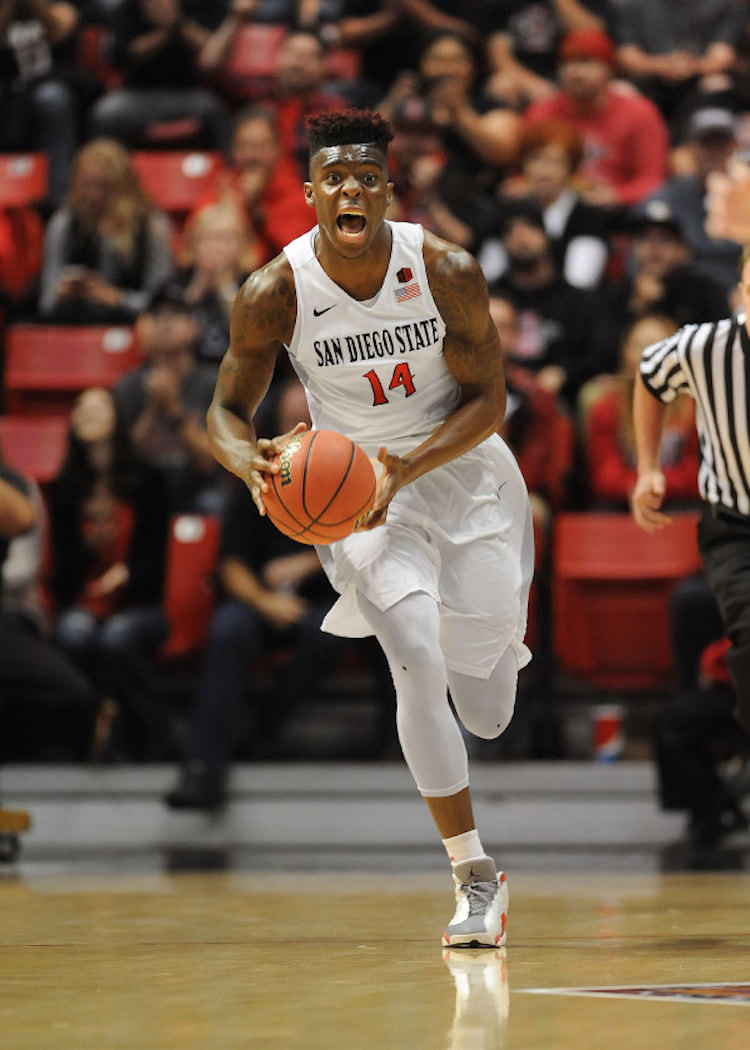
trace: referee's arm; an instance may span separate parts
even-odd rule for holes
[[[666,491],[666,480],[660,465],[660,452],[667,406],[648,391],[640,375],[636,374],[634,389],[633,420],[637,459],[637,480],[631,499],[632,513],[637,524],[647,532],[653,532],[669,524],[672,519],[660,510]]]

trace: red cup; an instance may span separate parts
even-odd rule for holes
[[[621,756],[624,748],[623,709],[621,705],[613,704],[604,704],[595,706],[593,713],[593,742],[594,754],[599,761],[613,761]]]

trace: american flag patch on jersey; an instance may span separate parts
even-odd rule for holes
[[[422,295],[420,284],[416,281],[401,287],[399,287],[394,290],[394,295],[397,302],[401,303]]]

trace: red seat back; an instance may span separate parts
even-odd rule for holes
[[[0,154],[0,207],[18,207],[34,203],[44,199],[47,195],[48,185],[48,163],[45,153],[26,153],[22,154]]]
[[[212,190],[223,167],[223,158],[218,152],[194,151],[137,151],[132,154],[132,163],[144,191],[157,206],[170,214],[183,216],[194,209]]]
[[[672,526],[651,535],[641,530],[627,513],[559,514],[555,522],[552,570],[553,644],[561,669],[604,688],[643,689],[663,685],[673,673],[673,658],[669,634],[668,603],[674,584],[699,569],[701,564],[696,535],[697,513],[674,514]]]
[[[349,48],[336,48],[329,51],[326,58],[326,67],[328,78],[345,81],[357,80],[361,77],[362,67],[361,53],[357,49]]]
[[[19,414],[31,411],[59,411],[68,410],[78,392],[93,386],[111,387],[125,372],[141,363],[141,357],[132,328],[127,326],[77,326],[20,324],[11,326],[7,331],[5,376],[6,406],[10,414]]]
[[[69,422],[67,415],[44,415],[40,416],[0,416],[0,448],[7,464],[23,475],[31,478],[41,485],[48,483],[57,476],[65,452]]]
[[[222,68],[222,80],[227,91],[236,98],[247,99],[259,97],[266,93],[275,73],[278,52],[287,34],[286,26],[277,24],[245,23],[236,32]]]
[[[171,519],[168,539],[164,602],[170,630],[161,654],[168,659],[185,656],[200,650],[204,645],[214,604],[214,592],[213,579],[217,563],[220,532],[219,518],[210,515],[180,514]]]

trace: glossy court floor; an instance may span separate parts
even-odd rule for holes
[[[448,877],[439,865],[400,875],[371,872],[224,872],[189,874],[127,870],[89,875],[22,865],[0,878],[0,1045],[6,1050],[374,1050],[580,1050],[748,1050],[750,1042],[750,887],[747,874],[709,873],[509,871],[511,900],[508,949],[504,951],[443,953],[439,935],[453,908]],[[573,989],[599,989],[599,994],[570,994]]]

